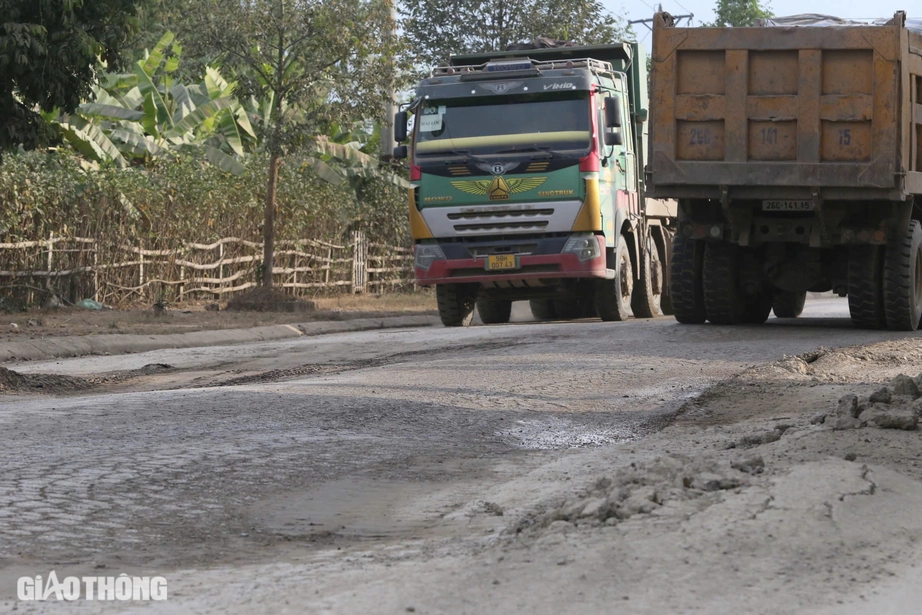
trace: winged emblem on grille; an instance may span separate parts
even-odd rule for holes
[[[502,175],[520,166],[521,162],[509,162],[507,163],[480,163],[476,164],[477,168],[478,168],[493,175]]]
[[[541,186],[547,181],[547,177],[514,178],[508,179],[498,176],[491,180],[481,180],[451,181],[451,185],[458,190],[469,194],[481,196],[488,195],[491,200],[505,200],[510,198],[510,194],[515,194],[527,192]]]

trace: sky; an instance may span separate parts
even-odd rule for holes
[[[891,17],[896,10],[906,10],[910,18],[922,18],[922,9],[913,10],[912,5],[919,0],[880,0],[870,3],[866,0],[837,0],[833,2],[826,0],[772,0],[768,3],[775,15],[782,16],[804,13],[819,13],[848,18]],[[713,9],[717,0],[661,0],[663,9],[675,15],[694,13],[694,26],[714,19]],[[602,0],[603,4],[615,14],[625,14],[631,20],[651,18],[657,3],[653,0]],[[642,24],[635,24],[634,28],[638,37],[649,50],[650,44],[649,30]]]

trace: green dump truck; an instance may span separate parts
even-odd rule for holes
[[[532,49],[453,57],[448,65],[437,68],[419,84],[414,102],[394,118],[397,143],[395,158],[410,158],[409,218],[415,249],[415,274],[418,285],[435,286],[441,320],[447,327],[469,324],[475,305],[484,324],[509,322],[512,301],[528,300],[537,319],[566,319],[596,315],[607,322],[672,313],[667,276],[676,211],[675,202],[647,199],[643,175],[646,158],[648,104],[646,58],[638,44]]]

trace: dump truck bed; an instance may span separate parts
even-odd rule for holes
[[[654,23],[651,129],[650,184],[656,197],[717,197],[725,190],[765,197],[820,190],[825,198],[905,200],[909,195],[922,193],[922,34],[905,27],[905,14],[899,13],[885,25],[820,27],[674,28],[668,14],[658,13]]]

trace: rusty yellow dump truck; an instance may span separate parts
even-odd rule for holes
[[[922,23],[899,12],[892,18],[865,24],[815,16],[774,19],[749,28],[678,28],[666,12],[655,15],[653,40],[650,151],[647,182],[653,197],[679,199],[678,228],[674,241],[669,280],[675,316],[680,323],[763,323],[773,309],[777,317],[799,316],[807,291],[832,291],[847,297],[852,322],[858,327],[916,330],[922,318],[922,49]]]

